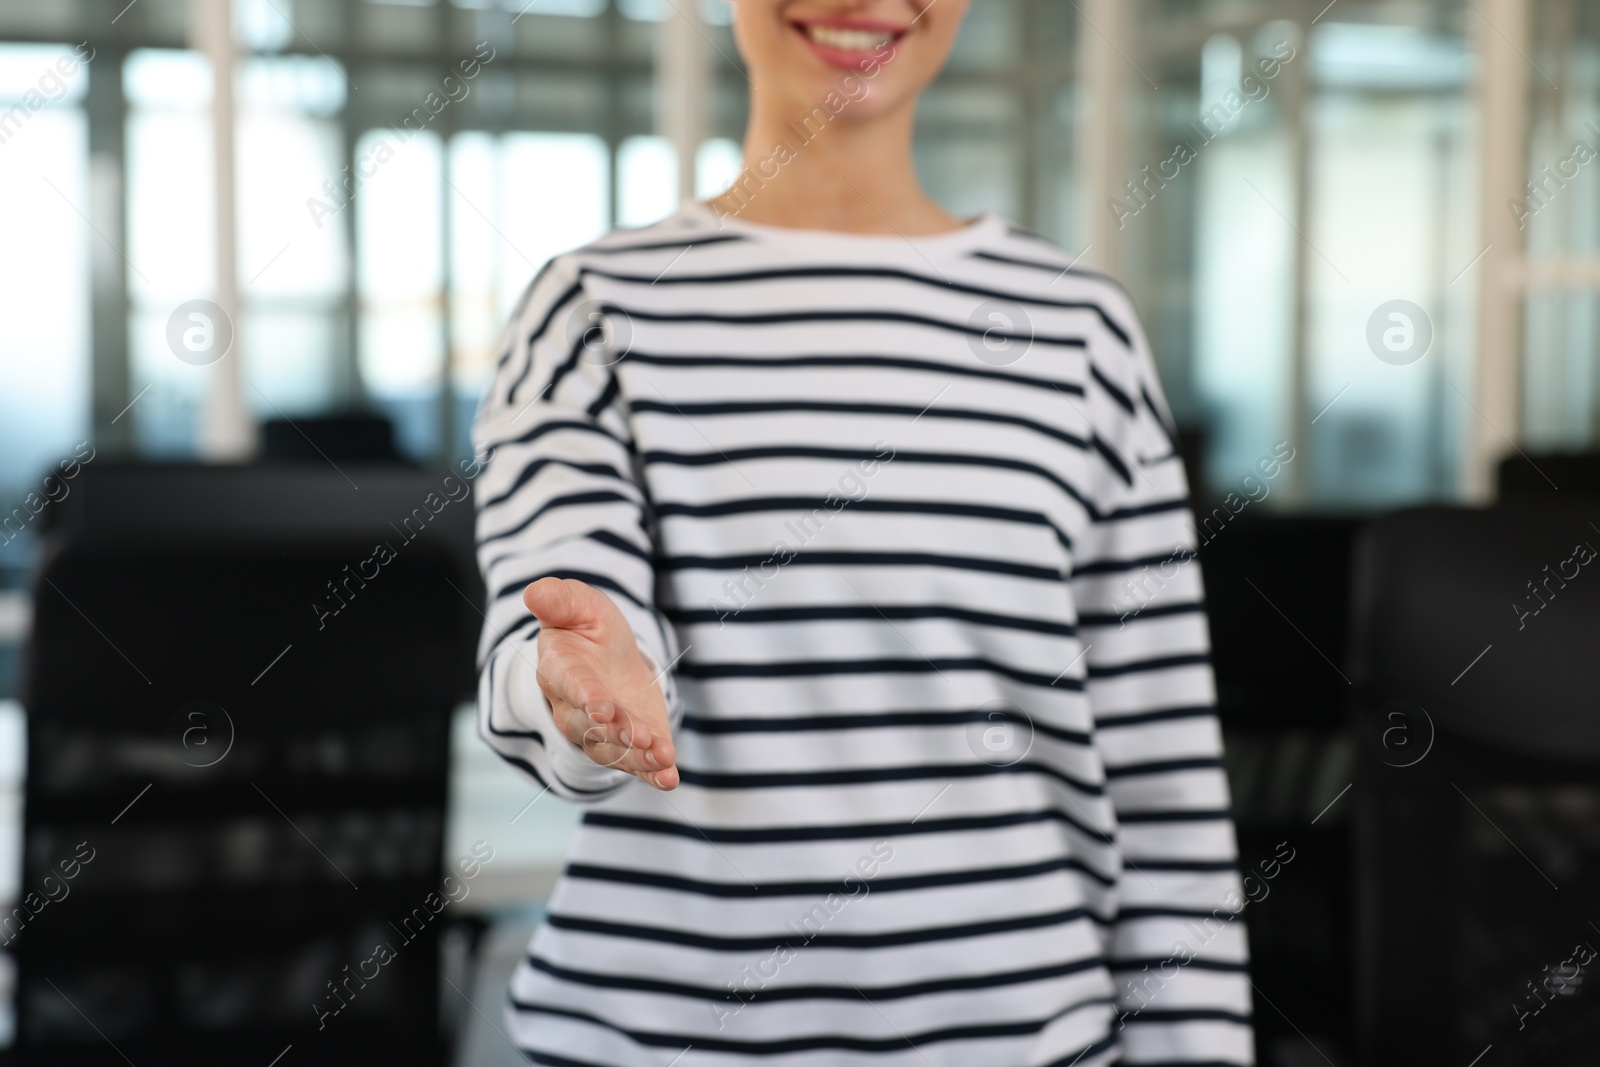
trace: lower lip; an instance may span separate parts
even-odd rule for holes
[[[794,31],[818,58],[825,64],[834,68],[858,72],[889,63],[897,53],[897,39],[876,50],[864,52],[842,50],[821,44],[813,39],[802,28],[794,27]]]

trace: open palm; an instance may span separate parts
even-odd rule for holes
[[[539,620],[537,680],[552,710],[557,727],[594,762],[634,774],[660,790],[674,789],[679,781],[666,704],[651,667],[624,616],[609,597],[582,581],[549,577],[529,584],[522,595],[526,606]]]

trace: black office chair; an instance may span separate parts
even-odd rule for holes
[[[1600,452],[1520,452],[1506,456],[1498,465],[1496,483],[1498,500],[1503,504],[1532,499],[1548,502],[1579,496],[1600,496]]]
[[[1341,1063],[1351,1046],[1350,857],[1348,798],[1328,808],[1348,782],[1354,747],[1347,728],[1349,686],[1341,672],[1346,657],[1351,551],[1361,521],[1352,517],[1276,515],[1251,504],[1235,517],[1202,523],[1207,539],[1201,550],[1222,726],[1242,868],[1260,880],[1260,864],[1273,862],[1285,842],[1295,858],[1247,910],[1252,977],[1261,995],[1256,1002],[1258,1063],[1271,1067],[1318,1059],[1307,1042]]]
[[[470,558],[471,499],[454,500],[435,513],[426,501],[443,499],[442,474],[376,466],[120,467],[100,461],[86,468],[52,517],[38,577],[24,691],[29,731],[22,888],[42,902],[8,932],[18,964],[18,1047],[24,1062],[238,1064],[291,1065],[366,1062],[437,1065],[442,1059],[437,933],[445,920],[428,901],[440,889],[450,710],[470,688],[479,591]],[[394,558],[371,563],[383,542]]]
[[[366,412],[350,412],[324,415],[266,420],[261,427],[261,461],[266,462],[297,462],[320,466],[330,462],[393,463],[412,465],[398,450],[393,422],[381,414]]]
[[[1600,1042],[1600,971],[1578,946],[1600,943],[1600,765],[1600,561],[1579,545],[1600,547],[1600,503],[1558,506],[1521,505],[1482,511],[1427,509],[1397,513],[1370,526],[1358,548],[1352,672],[1359,692],[1357,726],[1368,739],[1356,764],[1359,1063],[1370,1065],[1469,1064],[1492,1046],[1485,1065],[1593,1065]]]

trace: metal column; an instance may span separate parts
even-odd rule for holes
[[[209,58],[213,76],[211,116],[215,211],[215,289],[213,300],[232,323],[233,349],[213,365],[202,412],[199,441],[201,454],[210,461],[227,461],[247,458],[255,449],[256,428],[245,393],[246,382],[243,364],[242,312],[236,266],[237,258],[234,79],[236,63],[231,0],[190,0],[190,31],[194,47]]]
[[[1080,178],[1082,220],[1079,232],[1089,246],[1083,258],[1111,275],[1120,276],[1127,262],[1119,224],[1107,204],[1121,194],[1122,182],[1129,177],[1128,158],[1130,105],[1137,73],[1129,57],[1136,51],[1135,30],[1138,24],[1139,0],[1083,0],[1080,6],[1078,116],[1076,155]]]
[[[1483,260],[1478,300],[1474,410],[1464,412],[1461,484],[1466,498],[1482,502],[1491,496],[1495,466],[1522,436],[1523,318],[1523,242],[1515,219],[1505,205],[1521,195],[1527,169],[1525,128],[1528,115],[1528,62],[1530,7],[1528,0],[1480,0],[1470,17],[1479,64],[1479,203],[1481,238],[1489,248]]]
[[[669,140],[676,150],[679,201],[686,204],[696,198],[696,160],[699,147],[709,135],[712,86],[711,47],[697,0],[677,0],[669,5],[658,30],[656,74],[656,125],[658,133]]]

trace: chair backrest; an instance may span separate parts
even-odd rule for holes
[[[396,444],[394,423],[383,415],[367,412],[350,412],[317,417],[283,418],[266,420],[261,426],[261,459],[268,462],[302,462],[320,465],[330,462],[383,463],[406,463]]]
[[[268,1063],[292,1043],[296,1062],[440,1062],[437,938],[450,709],[470,690],[479,590],[470,558],[471,503],[438,474],[393,467],[87,467],[53,519],[42,554],[23,689],[29,729],[22,887],[34,903],[0,920],[18,962],[18,1045],[28,1059],[64,1056],[71,1062]]]
[[[1227,511],[1200,511],[1204,541],[1201,550],[1221,719],[1241,864],[1252,896],[1246,915],[1253,980],[1261,995],[1256,1012],[1258,1063],[1296,1062],[1289,1050],[1321,1063],[1306,1041],[1339,1063],[1347,1060],[1351,1043],[1350,824],[1346,803],[1330,805],[1348,783],[1352,749],[1347,728],[1349,685],[1341,674],[1346,657],[1351,550],[1361,520],[1351,517],[1278,515],[1251,505],[1226,521]],[[1286,854],[1295,858],[1270,884],[1261,875]]]
[[[1302,725],[1342,726],[1347,686],[1339,673],[1346,654],[1351,551],[1361,520],[1351,517],[1252,515],[1247,511],[1209,536],[1199,552],[1206,582],[1206,598],[1215,647],[1214,660],[1221,704],[1236,718],[1255,717],[1272,724],[1283,724],[1287,715]]]
[[[1351,665],[1357,693],[1355,727],[1367,739],[1356,765],[1359,1062],[1373,1065],[1470,1062],[1492,1045],[1494,1064],[1590,1064],[1600,1035],[1594,950],[1600,942],[1600,793],[1600,506],[1580,502],[1559,506],[1522,504],[1486,510],[1422,509],[1386,517],[1367,528],[1358,546]]]
[[[1600,496],[1600,452],[1552,452],[1518,453],[1507,456],[1499,465],[1496,479],[1497,497],[1502,504],[1535,498],[1548,502],[1579,496]]]

